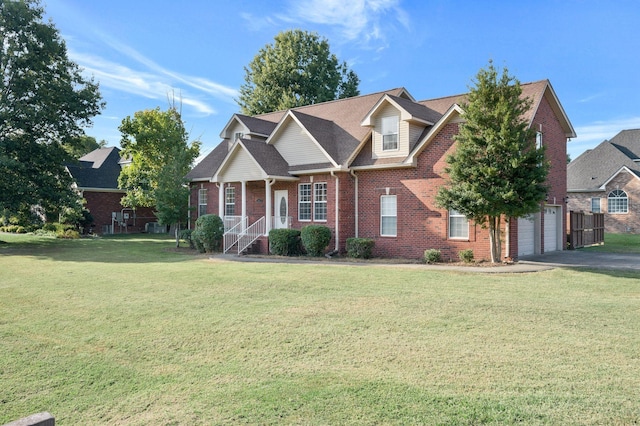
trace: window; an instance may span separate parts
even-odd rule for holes
[[[234,216],[235,214],[235,188],[233,187],[226,187],[225,192],[225,216]]]
[[[298,209],[298,221],[311,221],[311,200],[312,202],[311,184],[309,183],[299,184]]]
[[[236,132],[234,135],[234,141],[236,141],[238,139],[243,138],[244,134],[241,132]]]
[[[202,216],[206,214],[207,210],[207,189],[199,189],[198,194],[198,216]]]
[[[327,183],[314,183],[314,221],[327,221]]]
[[[449,210],[449,238],[456,239],[469,239],[469,227],[467,218],[456,210]]]
[[[598,197],[593,197],[595,198],[591,198],[591,211],[594,213],[600,213],[601,211],[601,199]]]
[[[628,213],[628,198],[626,193],[621,190],[617,189],[610,192],[608,196],[608,213]]]
[[[383,146],[383,150],[394,150],[398,149],[398,117],[392,116],[394,117],[382,117],[382,130]]]
[[[382,195],[380,201],[380,207],[381,221],[380,232],[381,236],[397,236],[397,195]]]
[[[543,146],[543,136],[542,132],[536,132],[536,147],[537,149],[541,149]]]

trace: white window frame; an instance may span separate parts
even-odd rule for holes
[[[538,150],[542,148],[543,146],[543,133],[539,131],[537,132],[536,133],[536,147]]]
[[[397,237],[397,195],[381,195],[380,200],[380,235],[387,237]],[[394,221],[390,222],[389,219],[392,219],[393,217]]]
[[[328,210],[327,205],[327,182],[319,182],[313,184],[313,220],[317,222],[327,222],[327,214]]]
[[[591,200],[591,212],[594,213],[601,213],[601,198],[599,197],[592,197]],[[593,207],[595,206],[596,208]]]
[[[198,191],[198,217],[205,215],[207,210],[207,203],[208,199],[207,194],[207,189],[201,187]]]
[[[628,196],[626,192],[620,189],[616,189],[609,192],[607,199],[607,209],[608,213],[613,214],[627,214],[629,210],[628,201]]]
[[[312,183],[301,183],[298,187],[298,221],[305,222],[310,222],[312,219]],[[303,215],[303,210],[305,214]]]
[[[224,216],[235,216],[235,187],[231,186],[227,186],[225,189],[225,212]]]
[[[452,209],[448,211],[448,239],[469,240],[469,222],[467,218],[462,214],[455,210]],[[454,235],[454,231],[460,231],[459,233],[455,232],[456,235]],[[466,227],[462,222],[466,223]]]
[[[382,117],[381,122],[382,148],[383,151],[393,151],[399,149],[399,117],[395,116],[389,116],[387,117]],[[386,139],[390,140],[388,143]]]

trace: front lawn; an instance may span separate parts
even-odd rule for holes
[[[220,261],[174,248],[172,239],[155,236],[133,236],[67,241],[3,234],[0,252],[0,424],[40,411],[50,411],[59,425],[96,424],[478,424],[637,424],[640,420],[640,276],[627,272],[580,271],[561,269],[529,274],[477,274],[428,270],[413,266],[367,266],[328,262],[319,265]]]

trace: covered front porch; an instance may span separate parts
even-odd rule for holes
[[[292,224],[293,219],[289,212],[289,191],[285,189],[273,189],[276,179],[265,179],[261,181],[248,181],[220,183],[220,187],[218,203],[218,210],[221,214],[224,226],[223,252],[236,252],[240,254],[246,251],[257,241],[263,237],[267,237],[271,229],[290,228]]]

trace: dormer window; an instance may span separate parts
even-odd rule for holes
[[[392,150],[398,150],[398,137],[399,119],[395,116],[390,117],[382,117],[382,129],[383,147],[383,151]]]

